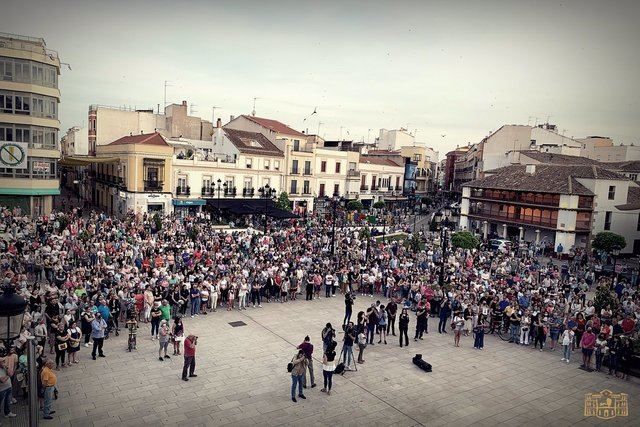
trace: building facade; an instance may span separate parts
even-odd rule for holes
[[[0,206],[20,207],[22,212],[35,216],[49,213],[53,206],[53,196],[60,194],[57,165],[60,154],[58,142],[60,123],[58,116],[60,93],[58,86],[60,71],[60,60],[57,53],[47,47],[44,39],[10,34],[0,33]]]

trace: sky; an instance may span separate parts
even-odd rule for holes
[[[326,137],[373,141],[380,129],[408,128],[420,140],[443,154],[459,145],[475,143],[504,124],[554,123],[567,136],[599,135],[612,137],[618,143],[640,143],[640,1],[549,0],[417,1],[335,1],[225,0],[181,1],[3,0],[0,9],[0,31],[40,37],[71,67],[62,69],[60,116],[62,129],[86,124],[89,104],[154,108],[164,103],[164,82],[168,80],[167,102],[187,101],[194,115],[211,120],[213,106],[225,124],[231,115],[250,114],[256,97],[256,115],[279,120],[296,129]],[[306,119],[317,107],[317,113]]]

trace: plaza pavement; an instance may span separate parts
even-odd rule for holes
[[[106,358],[91,361],[89,349],[81,348],[80,363],[59,373],[60,398],[54,402],[55,420],[41,424],[81,426],[202,425],[274,426],[279,425],[395,425],[400,426],[481,425],[554,425],[631,424],[637,420],[640,409],[640,387],[637,380],[623,381],[598,373],[588,373],[578,369],[578,353],[570,365],[560,362],[561,352],[541,352],[507,343],[491,336],[486,336],[484,352],[473,349],[472,337],[463,337],[460,348],[454,348],[452,334],[438,335],[436,319],[429,319],[429,333],[423,341],[413,342],[415,317],[410,318],[410,347],[399,349],[396,337],[390,337],[387,345],[369,346],[365,351],[366,364],[358,366],[358,371],[334,377],[334,389],[330,397],[320,392],[322,385],[320,332],[327,321],[339,327],[344,314],[343,297],[282,304],[265,302],[262,309],[249,308],[243,312],[222,310],[192,319],[185,318],[186,331],[199,336],[196,377],[188,382],[181,381],[182,356],[161,362],[157,358],[158,343],[149,339],[150,326],[143,324],[139,332],[138,350],[130,354],[125,350],[126,334],[106,340],[105,347]],[[314,366],[318,387],[305,390],[306,400],[290,401],[290,376],[285,367],[307,333],[316,347]],[[605,389],[629,394],[629,416],[608,421],[584,417],[584,394]],[[416,352],[433,365],[433,373],[422,372],[410,362]],[[354,312],[364,309],[377,298],[358,296]],[[246,326],[232,328],[227,322],[244,321]]]

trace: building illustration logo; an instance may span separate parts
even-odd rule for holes
[[[24,144],[12,143],[13,142],[8,142],[0,145],[0,164],[5,167],[12,168],[24,168],[26,163],[27,153]]]
[[[618,417],[624,417],[628,416],[628,395],[623,393],[614,393],[607,389],[606,389],[598,393],[585,393],[584,415],[606,420]]]

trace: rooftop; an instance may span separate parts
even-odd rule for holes
[[[384,157],[376,156],[360,155],[360,160],[359,158],[360,163],[371,164],[387,166],[400,167],[404,165],[398,163],[392,159]]]
[[[225,128],[224,131],[228,138],[241,153],[263,155],[269,155],[281,157],[285,154],[279,149],[267,138],[263,134],[259,133]]]
[[[598,161],[584,157],[542,152],[534,150],[524,150],[520,151],[521,155],[528,157],[541,163],[559,165],[597,165],[602,166],[602,163]]]
[[[634,185],[630,185],[628,190],[627,199],[627,203],[625,204],[616,206],[617,209],[625,211],[628,210],[635,210],[640,209],[640,187]]]
[[[153,132],[155,133],[148,134],[132,135],[123,137],[110,143],[109,145],[116,145],[139,144],[150,145],[165,146],[169,145],[161,134],[157,132]]]
[[[488,171],[489,175],[484,178],[464,183],[464,187],[484,188],[525,191],[558,194],[594,195],[591,191],[578,182],[577,178],[615,180],[626,180],[627,178],[617,173],[595,165],[555,165],[541,164],[535,166],[535,173],[526,173],[526,165],[514,165]]]
[[[308,136],[276,120],[246,115],[241,116],[256,123],[277,133],[295,136],[305,137]]]

